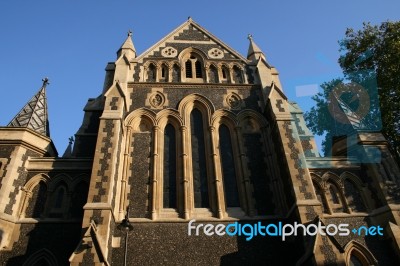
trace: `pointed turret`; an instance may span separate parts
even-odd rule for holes
[[[127,38],[120,48],[117,53],[118,59],[121,55],[125,54],[129,60],[136,57],[136,52],[132,39],[132,32],[130,29],[128,32],[128,36]]]
[[[44,78],[42,86],[38,92],[19,112],[12,120],[7,126],[10,127],[22,127],[29,128],[40,134],[50,137],[49,127],[48,122],[47,103],[46,94],[46,87],[49,83],[48,78]]]
[[[249,42],[250,40],[249,47],[247,56],[247,60],[248,59],[252,61],[257,61],[261,56],[265,61],[266,59],[264,54],[261,50],[255,43],[251,34],[248,35]]]
[[[74,140],[73,136],[72,138],[71,136],[69,139],[69,144],[66,149],[62,157],[65,158],[69,158],[73,157],[72,154],[72,147]]]

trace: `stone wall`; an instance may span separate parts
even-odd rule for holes
[[[80,221],[75,223],[50,223],[28,224],[21,224],[20,229],[20,236],[17,242],[13,246],[11,251],[4,251],[0,252],[0,259],[1,265],[14,266],[20,266],[29,259],[31,255],[44,249],[45,249],[52,253],[57,260],[59,266],[69,265],[68,259],[78,244],[80,239],[81,229],[81,225]]]
[[[128,251],[127,264],[134,261],[136,265],[261,265],[294,265],[300,255],[296,250],[294,246],[294,242],[282,242],[280,238],[276,237],[256,237],[249,241],[242,237],[218,236],[207,236],[202,233],[198,236],[188,236],[188,223],[133,223],[133,231],[129,232],[128,243]],[[120,231],[116,230],[116,237],[121,237],[120,242],[120,248],[113,248],[112,265],[120,265],[123,261],[125,241],[125,236]],[[287,251],[291,251],[291,255],[287,256]],[[218,223],[212,222],[206,222],[215,225]]]

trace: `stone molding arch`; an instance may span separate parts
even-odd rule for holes
[[[315,175],[312,173],[311,172],[311,177],[313,184],[317,185],[319,189],[320,189],[323,194],[325,194],[325,188],[326,190],[325,184],[321,177],[317,175]]]
[[[46,185],[48,187],[51,180],[49,176],[47,174],[41,173],[42,174],[38,174],[33,177],[28,181],[26,183],[23,187],[22,190],[31,192],[36,185],[39,184],[40,181],[43,181]]]
[[[63,173],[59,173],[61,174],[57,174],[53,179],[52,177],[51,182],[49,182],[48,188],[48,192],[53,192],[57,189],[58,185],[62,182],[64,182],[66,186],[67,192],[72,192],[72,186],[73,180],[70,175]]]
[[[178,54],[178,59],[180,63],[181,61],[181,66],[183,65],[182,62],[190,56],[191,53],[194,53],[200,56],[202,61],[203,67],[205,67],[205,63],[208,58],[208,57],[204,52],[199,49],[193,47],[189,47],[180,52],[179,56]]]
[[[310,173],[310,174],[312,181],[314,181],[318,183],[321,187],[322,188],[323,188],[323,184],[324,186],[322,178],[318,175],[314,173]]]
[[[52,252],[45,248],[44,248],[40,250],[39,250],[34,253],[26,260],[22,266],[27,266],[36,265],[40,260],[44,259],[49,265],[53,266],[57,266],[58,264],[58,262],[56,258]]]
[[[218,63],[211,61],[212,62],[207,62],[206,67],[209,68],[212,66],[214,66],[218,71],[219,66]]]
[[[253,110],[247,109],[244,110],[240,111],[237,115],[237,119],[239,122],[240,123],[248,117],[250,117],[257,121],[260,127],[261,128],[270,126],[269,125],[266,119],[266,118],[259,113]]]
[[[178,111],[183,119],[183,125],[187,126],[187,124],[189,120],[190,113],[194,108],[198,108],[206,117],[204,118],[207,120],[207,124],[209,127],[210,123],[210,119],[215,110],[215,108],[211,101],[206,97],[202,95],[195,93],[196,94],[192,94],[188,95],[181,100],[178,106]]]
[[[180,62],[178,60],[174,60],[172,61],[165,61],[169,64],[167,65],[172,68],[175,64],[176,65],[179,67],[181,66]]]
[[[351,265],[349,264],[352,253],[355,252],[358,259],[360,259],[363,264],[366,265],[378,265],[378,261],[377,260],[369,250],[369,249],[360,243],[354,240],[349,241],[344,248],[345,252],[344,257],[345,255],[345,261],[346,265]]]
[[[350,172],[346,171],[341,174],[340,177],[343,183],[346,179],[347,179],[354,183],[355,186],[361,191],[365,186],[364,184],[359,177],[354,174]]]
[[[225,62],[220,62],[219,61],[218,66],[221,70],[223,66],[224,67],[226,67],[229,71],[229,69],[231,66],[229,63]]]
[[[182,118],[177,110],[169,108],[166,108],[157,113],[156,118],[156,124],[162,129],[164,129],[166,125],[170,122],[172,122],[178,131],[183,124],[183,122]]]
[[[244,71],[245,70],[244,66],[238,63],[234,62],[232,63],[231,64],[232,68],[236,66],[237,67],[241,70]]]
[[[321,191],[320,192],[321,200],[322,201],[321,204],[324,209],[323,211],[327,213],[332,213],[326,196],[326,185],[325,183],[320,176],[314,173],[311,173],[310,176],[311,176],[312,184],[314,187],[314,188],[316,195],[318,195],[317,190]]]
[[[346,171],[347,172],[343,172],[340,176],[342,180],[343,185],[344,187],[345,181],[347,181],[354,185],[355,189],[358,190],[363,206],[365,210],[366,211],[370,210],[373,205],[372,199],[369,194],[370,194],[369,190],[367,188],[358,176],[350,172]],[[345,193],[345,188],[343,188],[344,192],[344,196],[345,196],[347,205],[350,205],[347,201],[348,200]]]
[[[145,108],[140,108],[128,114],[128,115],[125,119],[125,124],[124,122],[125,127],[130,127],[134,130],[136,130],[140,123],[143,118],[150,122],[152,126],[156,126],[157,124],[156,117],[156,113],[149,109]]]
[[[22,200],[18,211],[19,216],[23,218],[25,217],[25,213],[33,194],[32,194],[35,187],[41,182],[43,182],[46,187],[46,193],[48,193],[49,185],[51,181],[50,177],[46,174],[42,173],[40,173],[31,178],[21,189],[23,193],[21,197]]]
[[[228,124],[227,126],[231,125],[233,131],[238,125],[238,123],[237,119],[236,114],[228,110],[223,109],[219,109],[214,113],[212,114],[211,121],[211,125],[216,128],[217,128],[217,125],[223,123],[223,122],[227,122]]]
[[[324,173],[322,177],[323,180],[325,184],[325,192],[327,193],[331,193],[330,189],[329,188],[329,184],[332,184],[335,188],[337,190],[339,203],[335,204],[328,200],[328,204],[330,209],[331,214],[337,212],[337,210],[333,211],[333,210],[337,208],[338,210],[339,208],[343,211],[341,212],[345,212],[349,213],[349,209],[347,203],[346,198],[344,194],[344,185],[342,181],[339,176],[332,172],[328,171],[329,172]]]
[[[75,176],[72,181],[71,184],[71,188],[74,192],[76,186],[82,182],[85,182],[89,187],[90,183],[90,176],[87,174],[80,174],[76,176]]]
[[[340,177],[334,173],[329,171],[325,173],[324,173],[322,177],[322,180],[327,183],[330,182],[334,183],[338,188],[338,189],[343,190],[343,183]]]
[[[145,70],[147,70],[150,65],[151,64],[152,64],[157,68],[159,64],[160,63],[156,63],[158,62],[153,60],[150,60],[146,61],[143,65]]]

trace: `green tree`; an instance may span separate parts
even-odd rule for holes
[[[343,71],[346,84],[357,83],[367,87],[367,90],[370,95],[377,91],[379,97],[380,115],[376,103],[372,102],[368,120],[372,124],[377,122],[376,116],[381,115],[382,125],[382,132],[387,138],[392,149],[399,155],[400,151],[400,22],[385,22],[378,26],[374,26],[369,23],[364,23],[362,29],[357,31],[351,28],[347,29],[343,40],[339,41],[341,55],[338,61]],[[323,146],[325,154],[329,153],[328,149],[331,138],[334,134],[332,125],[337,122],[331,115],[328,109],[330,103],[329,94],[334,87],[343,82],[343,80],[337,79],[321,85],[323,91],[312,98],[316,101],[316,106],[306,113],[305,117],[308,125],[314,134],[320,134],[327,133]],[[375,81],[377,86],[372,86],[371,81]],[[359,105],[364,103],[358,102]]]
[[[329,149],[332,143],[332,129],[331,125],[335,123],[333,116],[329,113],[328,107],[330,103],[330,99],[329,94],[335,86],[343,82],[343,79],[335,79],[329,82],[326,82],[321,85],[322,91],[311,98],[316,102],[316,105],[312,107],[310,111],[305,113],[305,118],[307,125],[311,131],[315,134],[322,135],[326,132],[325,138],[322,142],[322,150],[324,151],[325,155],[329,155]]]

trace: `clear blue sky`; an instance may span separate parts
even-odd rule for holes
[[[336,60],[339,55],[337,42],[343,37],[347,27],[360,28],[365,20],[377,24],[387,20],[400,20],[400,1],[343,0],[329,1],[306,0],[302,1],[208,1],[111,1],[107,0],[31,1],[0,1],[0,61],[0,125],[5,126],[41,86],[41,78],[48,76],[50,81],[47,92],[51,135],[61,156],[68,144],[68,137],[73,135],[78,130],[83,118],[83,108],[88,98],[97,97],[101,92],[104,79],[104,69],[107,63],[116,59],[116,52],[124,40],[128,29],[134,30],[133,39],[138,55],[186,20],[189,15],[198,23],[246,57],[248,45],[247,34],[251,32],[255,41],[267,56],[267,60],[278,69],[284,90],[291,100],[299,102],[303,110],[308,110],[313,103],[310,96],[296,97],[295,88],[302,85],[317,84],[342,75]]]

